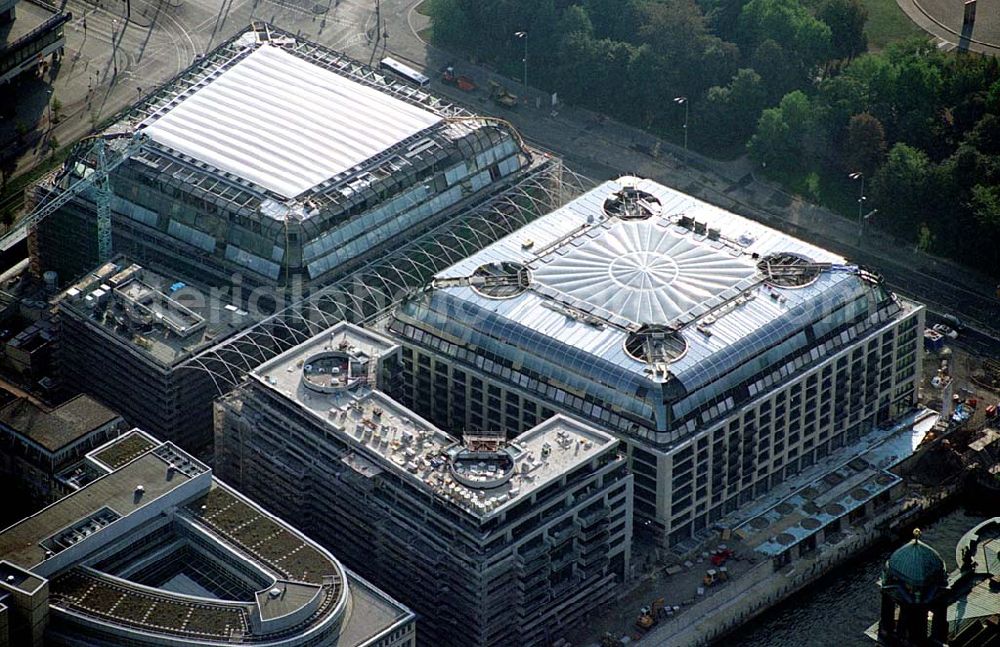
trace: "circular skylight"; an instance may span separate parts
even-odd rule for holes
[[[479,266],[473,273],[470,280],[470,284],[473,289],[484,296],[495,298],[510,298],[523,292],[530,286],[530,272],[523,264],[507,261],[500,261]]]
[[[681,358],[687,351],[687,344],[682,335],[669,327],[656,325],[642,327],[636,331],[628,334],[624,343],[626,353],[636,360],[649,363],[669,363]]]
[[[546,263],[538,263],[532,272],[533,280],[559,291],[575,302],[582,301],[592,306],[595,313],[610,312],[638,324],[670,324],[697,305],[755,275],[755,267],[742,257],[735,257],[713,248],[710,244],[677,234],[651,220],[636,222],[620,222],[578,247],[570,247],[563,256],[557,255]]]
[[[764,276],[767,282],[776,286],[789,288],[804,287],[817,279],[820,273],[820,267],[810,259],[802,255],[789,252],[781,252],[763,257],[758,263],[757,268]]]

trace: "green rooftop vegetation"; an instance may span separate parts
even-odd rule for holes
[[[245,549],[288,579],[321,585],[325,576],[338,576],[337,567],[320,552],[270,518],[265,516],[220,488],[214,488],[205,495],[188,504],[188,511],[229,540]]]
[[[80,569],[74,569],[52,581],[52,595],[55,602],[81,612],[139,628],[153,628],[164,633],[210,637],[228,637],[235,631],[248,634],[249,630],[245,609],[238,607],[188,602],[166,596],[153,595],[145,591],[133,590],[119,584],[106,581]]]
[[[133,432],[121,438],[112,445],[95,455],[97,459],[112,469],[117,469],[144,453],[153,447],[153,443],[140,434]]]

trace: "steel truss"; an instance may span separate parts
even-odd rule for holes
[[[457,219],[444,223],[390,254],[367,265],[219,343],[185,360],[176,370],[208,371],[219,394],[225,394],[238,385],[247,374],[262,363],[303,342],[342,320],[365,324],[387,313],[392,307],[429,285],[435,274],[528,223],[536,217],[559,207],[594,185],[592,181],[567,169],[555,158],[540,167],[518,184],[499,193]]]

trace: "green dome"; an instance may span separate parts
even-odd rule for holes
[[[947,587],[947,576],[944,563],[938,552],[933,548],[919,540],[919,530],[914,530],[914,539],[895,551],[886,562],[881,586],[902,602],[915,603],[928,603]]]

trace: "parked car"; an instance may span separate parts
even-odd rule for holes
[[[956,339],[958,335],[957,331],[951,327],[947,325],[941,323],[933,325],[931,329],[950,339]]]

